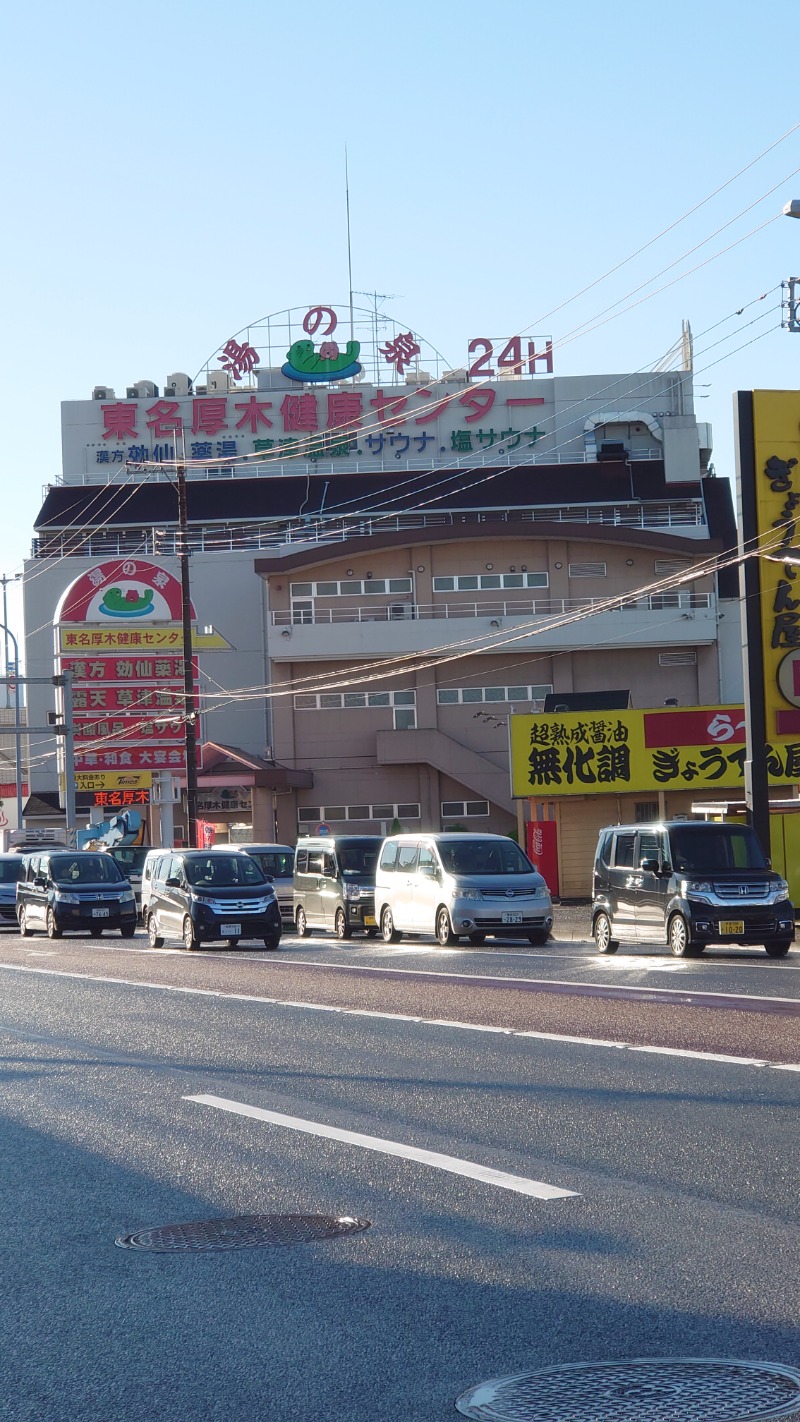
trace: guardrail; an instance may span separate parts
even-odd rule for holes
[[[636,611],[676,610],[682,612],[710,609],[714,604],[714,595],[705,593],[670,592],[637,598],[625,598],[609,607],[608,598],[528,599],[445,602],[433,604],[391,603],[384,605],[353,606],[350,602],[341,608],[321,608],[274,611],[271,615],[272,626],[327,625],[361,623],[379,623],[418,620],[467,619],[485,618],[513,620],[562,615],[571,611],[601,609],[612,614]]]

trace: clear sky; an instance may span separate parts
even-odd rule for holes
[[[60,400],[89,397],[95,383],[116,387],[183,369],[193,374],[230,335],[263,315],[296,305],[348,300],[343,147],[349,152],[354,287],[398,294],[384,306],[461,365],[469,336],[547,329],[556,339],[556,373],[618,373],[648,368],[672,347],[687,316],[695,334],[697,414],[713,423],[717,473],[733,474],[731,394],[735,389],[797,386],[800,338],[780,329],[780,281],[800,271],[800,224],[779,216],[784,201],[800,194],[800,128],[757,159],[800,121],[795,75],[797,0],[679,0],[657,7],[615,0],[603,7],[586,0],[384,4],[374,0],[277,6],[264,1],[123,4],[45,3],[5,8],[3,23],[2,384],[4,399],[0,574],[21,569],[45,486],[60,475]],[[626,260],[749,164],[748,170],[635,258]],[[620,263],[625,265],[576,300],[569,300]],[[19,627],[17,598],[9,596],[12,626]]]

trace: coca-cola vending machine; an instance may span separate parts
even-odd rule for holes
[[[559,882],[557,836],[557,826],[554,820],[535,820],[526,823],[526,849],[528,856],[543,876],[553,897],[559,897]]]

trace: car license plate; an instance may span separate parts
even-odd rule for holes
[[[720,934],[734,936],[739,935],[743,935],[745,927],[744,921],[738,920],[721,920],[719,926]]]
[[[223,936],[228,937],[241,936],[241,924],[235,923],[223,923],[220,927],[220,931]]]
[[[372,927],[376,925],[376,920],[374,915],[365,914],[363,918],[364,925]]]
[[[523,913],[503,912],[501,916],[501,920],[503,924],[521,924],[523,920]]]
[[[104,918],[109,917],[109,908],[98,908],[96,907],[92,909],[92,917],[97,918]]]

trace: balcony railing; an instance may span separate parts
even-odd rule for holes
[[[378,512],[346,517],[336,516],[202,525],[189,528],[189,548],[194,552],[265,551],[287,546],[326,545],[343,543],[353,539],[434,528],[489,524],[522,525],[544,522],[650,530],[655,529],[682,530],[706,527],[703,500],[691,499],[671,502],[618,504],[546,505],[511,510],[498,508],[458,511],[427,511],[383,514]],[[76,556],[89,557],[175,555],[177,528],[147,527],[60,530],[34,539],[31,552],[34,558]]]
[[[271,616],[273,626],[368,623],[380,623],[415,620],[468,619],[480,618],[518,620],[562,615],[573,611],[600,610],[613,614],[640,611],[675,610],[683,613],[710,609],[714,604],[713,593],[669,592],[636,598],[624,598],[608,606],[609,598],[528,599],[464,601],[430,604],[394,603],[356,607],[349,603],[343,607],[274,611]]]

